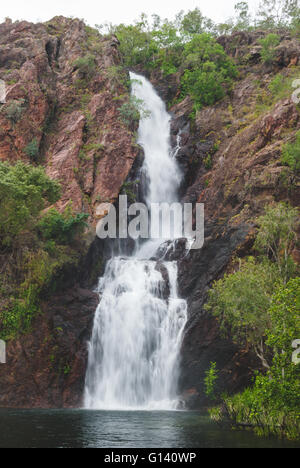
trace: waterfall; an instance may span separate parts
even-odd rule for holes
[[[154,254],[163,242],[150,239],[140,246],[138,244],[135,252],[131,257],[121,256],[111,258],[107,264],[104,276],[100,278],[98,288],[101,299],[95,315],[93,330],[89,348],[89,355],[85,389],[85,407],[92,409],[175,409],[178,404],[177,390],[179,353],[184,329],[187,318],[187,302],[177,296],[177,263],[153,259]],[[143,100],[151,115],[141,119],[138,134],[138,143],[144,148],[145,158],[141,171],[144,177],[144,197],[147,204],[165,202],[172,203],[178,201],[177,196],[181,178],[181,174],[171,150],[170,139],[170,117],[163,102],[157,94],[151,84],[142,76],[131,74],[133,95]]]

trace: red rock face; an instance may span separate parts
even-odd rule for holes
[[[74,212],[85,211],[91,215],[90,220],[91,225],[96,224],[95,214],[100,201],[114,202],[131,168],[138,151],[132,144],[132,134],[120,120],[118,109],[123,101],[114,97],[129,94],[123,85],[110,78],[110,70],[119,65],[120,59],[117,47],[117,39],[113,37],[107,40],[88,29],[81,21],[58,17],[47,24],[13,23],[6,22],[0,26],[0,76],[6,83],[7,89],[6,104],[2,106],[0,117],[1,138],[0,143],[0,159],[11,161],[21,159],[39,163],[45,165],[48,175],[60,181],[62,186],[62,197],[58,204],[58,209],[64,209],[71,201]],[[93,69],[85,75],[76,65],[76,60],[92,55],[94,62]],[[31,161],[25,147],[34,140],[38,142],[39,154]],[[10,111],[12,105],[16,105],[20,115],[11,117]]]

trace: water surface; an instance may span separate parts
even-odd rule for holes
[[[266,447],[270,448],[281,447],[300,447],[297,443],[277,440],[276,438],[260,438],[249,432],[243,431],[235,431],[220,428],[207,417],[195,412],[131,412],[80,410],[20,410],[0,409],[0,447],[21,448],[54,448],[58,447],[71,448],[211,448],[225,447],[242,448]]]

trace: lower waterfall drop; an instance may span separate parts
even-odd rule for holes
[[[152,259],[157,249],[164,241],[158,242],[150,239],[139,247],[132,257],[113,257],[107,264],[104,275],[100,279],[98,288],[101,299],[95,315],[92,336],[89,345],[89,354],[85,385],[84,406],[89,409],[121,410],[144,409],[168,410],[177,408],[178,404],[177,388],[179,365],[179,355],[184,328],[187,320],[187,302],[177,296],[177,263]],[[170,147],[170,117],[163,102],[157,94],[151,84],[142,76],[131,74],[133,85],[132,93],[139,99],[143,100],[146,108],[151,112],[150,117],[142,118],[139,125],[138,142],[144,148],[145,158],[142,170],[146,176],[145,198],[148,204],[163,202],[173,203],[178,201],[177,195],[182,176]]]

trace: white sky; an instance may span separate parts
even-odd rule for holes
[[[19,20],[23,19],[35,22],[48,20],[57,15],[72,16],[85,19],[87,23],[92,26],[103,23],[107,21],[116,24],[123,22],[130,23],[139,16],[142,11],[150,15],[156,13],[162,17],[171,19],[181,10],[187,11],[199,7],[203,14],[220,23],[233,15],[234,9],[234,4],[241,0],[128,0],[49,0],[45,1],[37,0],[1,0],[0,9],[0,21],[2,22],[6,16],[14,20]],[[259,0],[248,0],[249,5],[254,8],[258,5]]]

